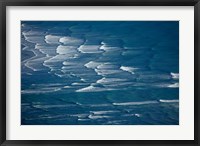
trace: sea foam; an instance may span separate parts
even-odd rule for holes
[[[121,66],[120,69],[124,71],[130,72],[131,74],[135,74],[134,71],[139,68],[128,67],[126,66]]]
[[[167,100],[161,99],[158,101],[166,103],[175,103],[180,101],[178,100]]]
[[[61,36],[50,35],[46,35],[45,38],[45,42],[48,44],[60,44],[59,42],[59,38],[60,40]]]
[[[170,73],[173,79],[179,79],[179,73],[171,73],[173,72]]]
[[[79,46],[83,44],[84,42],[84,40],[73,37],[63,37],[59,39],[59,42],[63,43],[65,45],[70,45]]]
[[[78,53],[76,49],[78,47],[74,46],[67,46],[59,45],[56,50],[57,53],[60,54],[72,54],[73,55]]]
[[[82,45],[77,49],[82,53],[103,53],[103,51],[98,49],[100,48],[99,47],[101,46],[95,45]]]
[[[140,105],[151,104],[155,104],[159,102],[157,101],[144,101],[140,102],[132,102],[118,103],[113,103],[113,105],[122,106],[136,105]]]

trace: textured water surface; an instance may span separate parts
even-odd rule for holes
[[[21,21],[21,109],[21,124],[24,125],[175,125],[179,124],[179,21]]]

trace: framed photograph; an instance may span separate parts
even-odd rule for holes
[[[0,126],[0,142],[2,146],[35,145],[56,145],[133,145],[181,145],[190,146],[199,145],[199,112],[198,87],[199,81],[198,77],[199,31],[200,2],[191,0],[127,0],[123,1],[117,0],[108,1],[102,0],[93,1],[89,0],[35,0],[31,1],[17,0],[0,1],[1,41],[0,65],[1,69]]]

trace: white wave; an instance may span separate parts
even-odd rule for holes
[[[73,106],[71,105],[33,105],[34,108],[49,109],[52,108],[63,108]],[[74,106],[75,106],[75,105],[74,104]]]
[[[91,119],[84,119],[78,118],[78,121],[87,121]]]
[[[85,74],[80,70],[82,69],[86,69],[84,68],[83,68],[81,64],[73,64],[75,65],[71,65],[63,66],[61,67],[62,71],[62,72],[66,73],[67,72],[73,72],[76,74],[80,73],[81,74]],[[76,72],[74,72],[74,71],[75,71]]]
[[[116,66],[118,65],[114,65],[110,63],[106,63],[100,62],[91,61],[89,62],[84,65],[85,67],[94,69],[95,72],[99,75],[103,76],[111,74],[121,73],[122,72],[121,70],[117,70],[118,67]]]
[[[44,44],[45,42],[44,40],[44,36],[27,36],[26,35],[25,40],[32,43],[37,43]]]
[[[59,42],[63,43],[65,45],[72,45],[79,46],[83,44],[84,42],[84,40],[73,37],[63,37],[61,38],[60,38]]]
[[[34,75],[31,73],[27,72],[24,74],[29,75]]]
[[[38,71],[46,69],[43,67],[43,63],[44,61],[49,59],[49,57],[40,57],[42,58],[38,58],[27,61],[24,65],[34,71]]]
[[[122,50],[122,48],[116,47],[111,47],[109,46],[103,45],[98,49],[105,51],[117,51]]]
[[[94,107],[102,107],[113,106],[110,104],[91,104],[87,106]]]
[[[139,117],[141,117],[141,114],[134,114],[134,116]]]
[[[40,57],[38,58],[32,59],[27,62],[31,63],[40,63],[51,58],[52,57]]]
[[[103,77],[103,78],[99,80],[98,79],[96,83],[105,84],[119,82],[123,82],[128,80],[126,79],[112,78],[107,78]]]
[[[28,68],[32,70],[33,71],[39,71],[39,70],[34,68],[26,62],[24,65]]]
[[[25,24],[21,24],[21,27],[26,27],[26,25]]]
[[[60,54],[58,55],[57,55],[49,59],[44,61],[44,65],[47,65],[48,67],[48,63],[52,63],[51,64],[53,63],[54,64],[57,62],[64,62],[65,60],[70,58],[71,56],[72,55],[64,54]]]
[[[21,49],[24,50],[31,51],[29,49],[31,48],[28,46],[26,46]]]
[[[94,69],[97,68],[98,65],[103,64],[100,62],[91,61],[89,62],[84,65],[85,67]]]
[[[77,49],[82,53],[103,53],[103,51],[98,49],[100,48],[99,47],[101,46],[95,45],[82,45]]]
[[[73,117],[83,118],[87,118],[89,114],[72,114],[74,115],[69,115]]]
[[[66,66],[69,66],[76,65],[76,63],[67,61],[64,61],[62,64]]]
[[[51,58],[49,57],[44,56],[44,54],[42,54],[39,50],[35,49],[32,49],[28,51],[34,52],[32,53],[35,55],[23,61],[22,64],[26,67],[34,71],[45,70],[45,69],[42,64],[43,64],[44,60]]]
[[[22,33],[22,34],[24,37],[26,41],[33,43],[45,43],[44,39],[45,37],[44,38],[45,32],[41,31],[29,30],[31,31],[23,32]]]
[[[36,117],[38,118],[33,117],[35,118],[26,118],[29,120],[34,120],[39,119],[37,120],[44,119],[56,119],[65,118],[68,116],[66,115],[58,115],[54,116],[48,115],[44,115],[40,116]]]
[[[65,77],[67,75],[62,74],[54,73],[55,75],[61,78]]]
[[[167,87],[172,88],[179,88],[179,83],[176,83],[172,84],[167,86]]]
[[[49,44],[60,44],[59,42],[59,38],[60,40],[61,36],[50,35],[46,35],[45,38],[45,42]]]
[[[93,113],[95,115],[110,114],[113,113],[118,113],[120,111],[114,111],[111,110],[107,111],[91,111],[91,113]]]
[[[59,91],[62,89],[60,88],[55,88],[51,87],[53,88],[46,88],[38,89],[34,89],[22,90],[21,93],[24,94],[36,94],[49,93]]]
[[[70,86],[65,86],[62,88],[73,88]]]
[[[98,119],[107,118],[111,118],[111,116],[101,116],[89,115],[88,118],[93,119]]]
[[[81,78],[81,81],[86,82],[86,79]]]
[[[155,104],[159,102],[157,101],[144,101],[140,102],[132,102],[118,103],[113,103],[113,105],[123,106],[134,105],[140,105],[151,104]]]
[[[95,72],[99,75],[103,76],[111,74],[115,74],[120,73],[122,72],[119,70],[108,70],[110,69],[106,70],[107,69],[103,70],[95,69]]]
[[[104,88],[99,87],[95,87],[91,85],[90,86],[76,90],[76,92],[96,92],[107,91],[112,90],[114,89]]]
[[[73,55],[78,53],[76,49],[78,47],[74,46],[67,46],[59,45],[56,50],[56,53],[61,54],[73,54]]]
[[[31,84],[31,86],[42,87],[46,87],[59,86],[63,86],[63,84],[61,83],[47,83],[45,84]]]
[[[179,73],[174,73],[172,72],[170,73],[173,79],[179,79]]]
[[[121,66],[120,69],[124,71],[126,71],[132,74],[136,74],[133,72],[139,68],[137,68],[129,67],[125,66]]]
[[[179,102],[179,100],[165,100],[161,99],[158,101],[166,103],[172,103]]]
[[[39,49],[39,51],[47,56],[55,56],[56,54],[56,50],[57,46],[53,45],[46,45],[36,44],[35,47],[35,49]]]
[[[88,83],[72,83],[72,85],[74,85],[77,86],[75,85],[79,86],[88,85]]]
[[[118,66],[113,64],[109,62],[107,62],[102,64],[101,64],[97,66],[97,69],[117,69],[118,67]]]
[[[29,30],[31,31],[23,31],[22,33],[25,37],[28,36],[40,36],[45,34],[45,32],[43,31]]]
[[[106,90],[98,87],[91,86],[90,86],[76,90],[76,92],[94,92],[102,91]]]

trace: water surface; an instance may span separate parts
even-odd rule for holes
[[[22,125],[175,125],[179,124],[179,21],[22,21],[21,24],[21,122]]]

